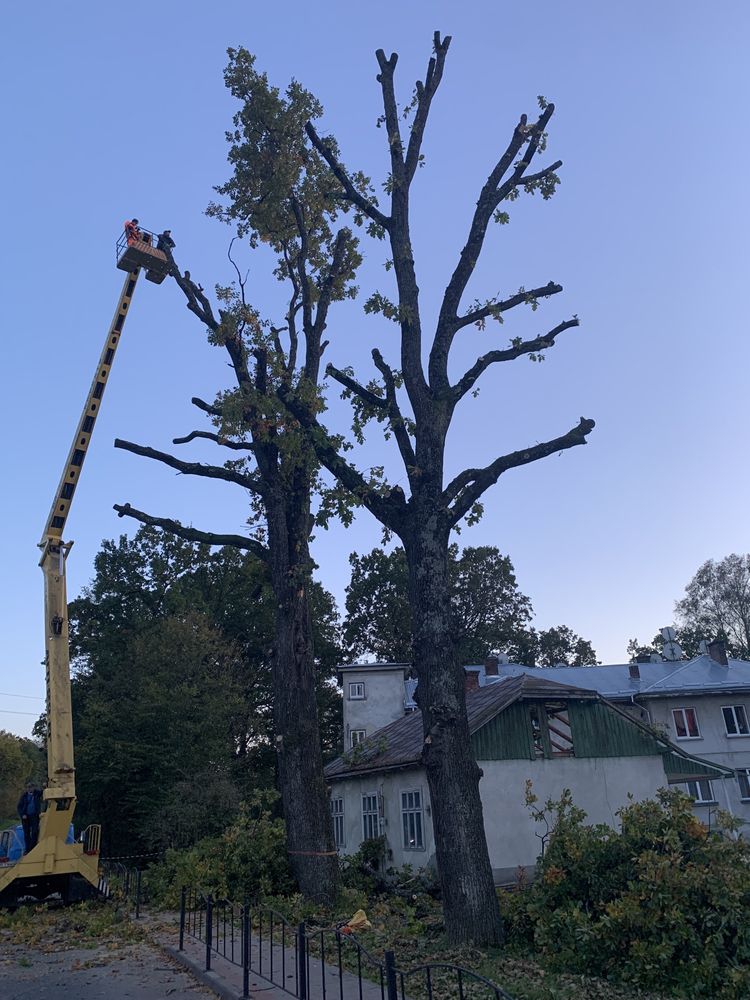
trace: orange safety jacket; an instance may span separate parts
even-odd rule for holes
[[[127,240],[129,246],[140,240],[141,236],[139,228],[131,221],[129,220],[124,223],[124,228]]]

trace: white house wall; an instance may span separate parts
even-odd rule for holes
[[[382,669],[363,667],[362,671],[347,669],[343,674],[343,712],[345,752],[351,748],[351,734],[352,730],[365,731],[368,737],[404,715],[404,669]],[[353,699],[349,698],[350,683],[363,683],[365,687],[365,699]]]
[[[533,867],[540,852],[540,826],[534,823],[525,804],[526,779],[531,779],[534,793],[542,803],[549,798],[558,799],[565,788],[570,788],[575,804],[586,810],[588,823],[604,823],[617,827],[616,811],[628,803],[628,792],[637,800],[652,798],[658,789],[667,785],[661,756],[615,758],[561,758],[546,760],[478,761],[483,772],[480,787],[490,859],[498,883],[513,880],[518,866]],[[331,783],[331,796],[344,798],[345,843],[340,849],[342,854],[356,853],[362,841],[362,795],[378,794],[381,805],[380,832],[387,840],[387,865],[397,867],[408,864],[415,868],[425,867],[435,854],[429,794],[425,772],[421,767],[366,777],[345,779]],[[422,793],[425,846],[422,850],[404,848],[402,834],[401,793],[419,789]]]

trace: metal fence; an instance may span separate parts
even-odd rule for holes
[[[242,969],[242,996],[248,998],[251,973],[300,1000],[438,1000],[513,1000],[509,993],[476,972],[448,963],[431,963],[409,969],[399,969],[394,951],[385,951],[382,961],[372,955],[354,936],[341,929],[308,928],[304,922],[294,925],[277,911],[215,898],[197,889],[184,887],[181,894],[179,934],[179,950],[184,950],[186,935],[203,944],[205,969],[210,970],[213,956],[217,955]]]

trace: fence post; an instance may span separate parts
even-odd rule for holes
[[[141,884],[142,871],[138,868],[136,876],[136,909],[135,914],[137,920],[140,916]]]
[[[307,943],[305,929],[305,923],[301,922],[298,926],[297,933],[298,984],[298,996],[299,1000],[308,1000],[307,981],[307,974],[306,949]]]
[[[210,972],[211,966],[211,956],[213,924],[213,901],[210,893],[206,899],[206,938],[205,961],[205,969]]]
[[[183,885],[181,889],[180,908],[179,944],[178,950],[184,950],[184,934],[186,910],[186,886]]]
[[[385,951],[385,962],[386,980],[387,996],[388,1000],[398,1000],[398,995],[396,974],[395,961],[395,955],[393,951]]]
[[[243,980],[243,989],[242,998],[249,998],[250,941],[250,913],[247,899],[245,899],[242,911],[242,958]]]

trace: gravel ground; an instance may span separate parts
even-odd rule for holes
[[[107,945],[91,948],[78,948],[41,951],[27,944],[11,944],[5,939],[0,954],[0,996],[5,1000],[58,1000],[64,997],[74,1000],[174,1000],[216,1000],[216,995],[202,986],[170,959],[144,941],[113,948]]]

